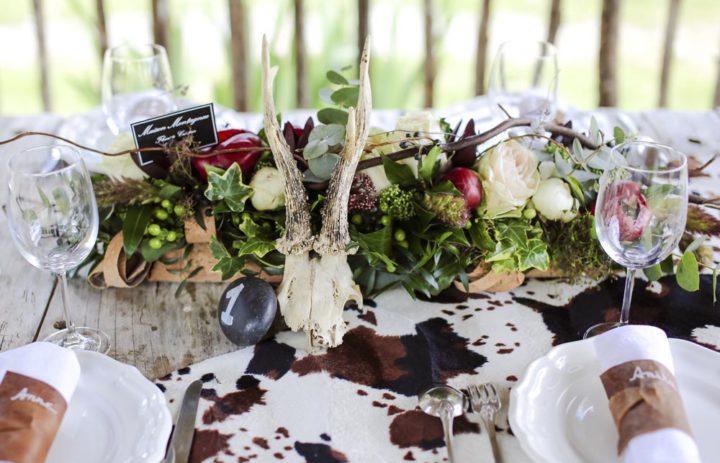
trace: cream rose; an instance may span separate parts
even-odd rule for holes
[[[538,161],[533,151],[514,140],[509,140],[496,146],[481,158],[478,167],[486,197],[486,217],[491,219],[501,215],[523,207],[526,203],[537,191],[540,180],[538,169]]]
[[[568,185],[563,180],[556,178],[550,178],[541,182],[535,194],[533,195],[532,200],[536,210],[545,218],[551,220],[561,220],[564,222],[568,222],[576,216],[576,202],[572,195]]]
[[[250,181],[250,185],[253,190],[251,201],[253,207],[259,211],[270,210],[274,210],[285,205],[284,181],[278,169],[271,167],[263,167],[257,171]]]

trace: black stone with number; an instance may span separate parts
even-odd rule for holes
[[[232,282],[226,289],[221,297],[218,315],[220,326],[226,337],[233,343],[242,347],[256,344],[267,334],[273,323],[277,310],[277,299],[273,287],[264,280],[254,277],[244,277]]]

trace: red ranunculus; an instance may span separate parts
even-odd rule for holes
[[[251,132],[241,129],[226,129],[218,132],[218,144],[209,151],[211,153],[223,150],[243,148],[235,152],[231,151],[207,157],[199,157],[193,158],[192,162],[195,169],[203,180],[207,182],[207,173],[205,167],[207,165],[224,169],[229,168],[233,163],[237,163],[242,171],[246,180],[253,169],[263,150],[247,150],[247,148],[258,148],[262,146],[261,141],[257,135]]]
[[[607,227],[613,219],[617,220],[620,241],[634,241],[641,236],[652,217],[652,213],[647,204],[647,200],[642,193],[638,183],[631,181],[619,181],[613,183],[605,192],[602,207],[602,217]]]

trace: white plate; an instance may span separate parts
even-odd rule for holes
[[[157,463],[163,458],[172,423],[171,416],[162,392],[135,368],[101,354],[81,351],[76,353],[81,367],[81,377],[45,463],[133,463],[146,462]]]
[[[553,463],[591,462],[608,463],[620,461],[615,452],[618,435],[608,408],[608,402],[599,377],[601,372],[591,341],[586,340],[561,345],[554,348],[546,355],[530,364],[524,376],[511,392],[509,418],[512,429],[527,454],[536,462]],[[717,431],[720,427],[720,354],[687,341],[669,339],[680,392],[703,461],[716,461],[720,452],[720,441],[717,437]]]

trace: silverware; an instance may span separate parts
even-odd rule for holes
[[[502,463],[502,458],[497,443],[495,429],[495,423],[496,415],[502,405],[497,391],[495,387],[492,383],[486,383],[480,386],[472,385],[468,387],[470,399],[471,408],[474,412],[479,414],[488,434],[495,463]]]
[[[454,417],[462,415],[465,408],[465,397],[463,393],[449,386],[437,386],[426,391],[419,397],[419,407],[426,413],[440,418],[442,422],[445,440],[450,463],[454,463],[454,458],[452,442],[453,433],[452,426]]]
[[[189,385],[185,392],[181,405],[166,457],[163,463],[187,463],[189,459],[195,426],[196,415],[201,391],[203,383],[201,380],[196,380]]]

